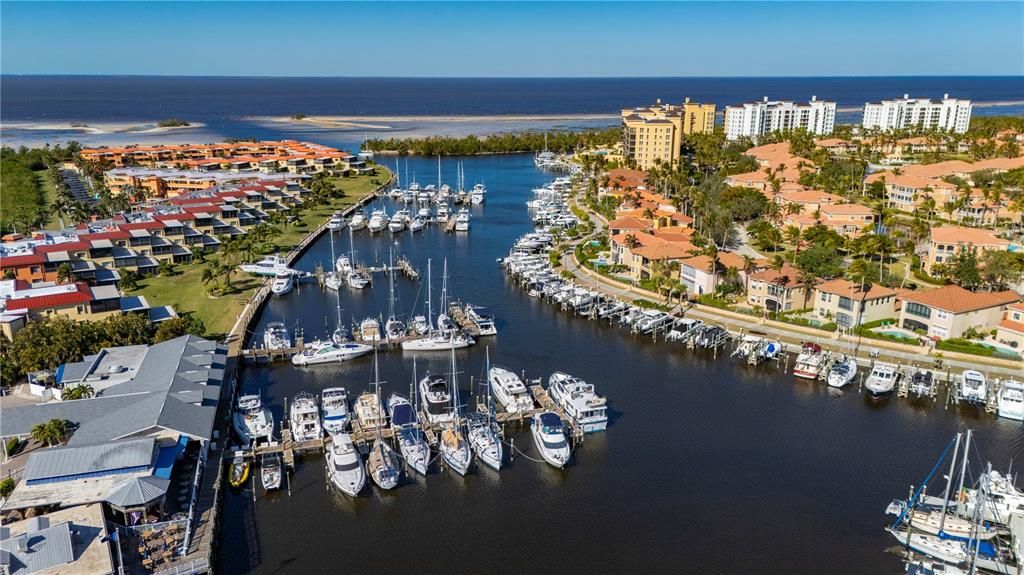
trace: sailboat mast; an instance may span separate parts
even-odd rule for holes
[[[944,494],[943,501],[942,512],[939,531],[941,532],[945,521],[948,505],[950,491],[958,455],[962,434],[963,433],[957,433],[956,443],[947,478],[947,483]]]
[[[441,156],[439,153],[438,158],[438,183],[437,185],[440,190],[442,183],[441,161]]]
[[[428,332],[433,331],[432,312],[431,301],[432,297],[431,292],[431,259],[428,257],[428,271],[427,286],[428,290],[426,302],[427,319],[428,327]]]
[[[389,280],[389,321],[395,319],[394,306],[395,301],[394,282],[393,250],[389,249],[389,268],[388,272]]]
[[[440,303],[441,308],[440,313],[447,314],[447,278],[448,280],[447,271],[447,258],[445,258],[443,265],[443,276],[442,291]]]
[[[968,429],[965,443],[964,456],[960,473],[960,480],[958,490],[955,494],[958,498],[963,491],[967,462],[972,435],[972,431]],[[963,515],[963,511],[962,506],[958,505],[957,510],[958,514]]]

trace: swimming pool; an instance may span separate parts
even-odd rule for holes
[[[917,342],[918,340],[917,336],[913,336],[906,333],[902,331],[894,330],[872,330],[876,333],[885,335],[891,337],[896,338],[910,342]]]

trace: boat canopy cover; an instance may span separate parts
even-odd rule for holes
[[[818,344],[812,343],[805,343],[803,346],[804,349],[812,352],[817,353],[821,352],[822,348]]]
[[[404,426],[411,425],[416,423],[416,415],[410,404],[404,403],[402,404],[394,405],[392,413],[392,424],[399,427]]]
[[[549,412],[545,412],[540,414],[540,419],[542,424],[546,427],[561,427],[561,420],[557,414]]]

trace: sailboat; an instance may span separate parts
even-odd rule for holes
[[[417,416],[416,402],[418,397],[416,390],[416,365],[414,357],[412,382],[410,386],[410,393],[413,399],[411,404],[405,397],[393,393],[388,400],[388,407],[391,418],[391,423],[398,441],[399,449],[406,464],[419,474],[426,476],[430,460],[430,449],[421,430]]]
[[[336,263],[339,273],[343,273],[349,286],[354,289],[363,289],[370,284],[370,280],[368,276],[357,268],[354,256],[354,244],[352,230],[352,226],[349,226],[350,252],[348,258],[342,256]],[[342,265],[347,262],[347,266]],[[344,257],[345,262],[341,261]]]
[[[381,430],[382,425],[376,425],[376,437],[369,453],[367,465],[372,480],[382,489],[389,490],[397,486],[400,476],[400,469],[397,463],[397,458],[391,446],[384,441]],[[375,352],[374,359],[374,401],[380,410],[380,383],[377,356]]]
[[[439,328],[435,330],[432,320],[431,296],[431,260],[428,259],[426,310],[425,323],[426,333],[425,337],[404,341],[401,345],[403,351],[445,351],[467,347],[475,343],[473,339],[462,332],[446,331]],[[439,323],[443,320],[448,324],[455,325],[445,313],[437,315]],[[444,306],[447,298],[447,285],[445,281],[442,293],[441,305]]]
[[[393,254],[389,249],[389,315],[385,325],[385,335],[388,340],[393,340],[398,339],[404,336],[406,331],[404,323],[397,318],[395,312],[395,302],[396,298],[395,294],[394,283],[395,268],[393,262]]]
[[[453,470],[461,475],[467,475],[472,462],[472,449],[463,432],[460,416],[456,367],[454,349],[451,352],[451,396],[453,420],[446,424],[441,437],[441,454],[446,464]]]
[[[474,452],[483,463],[495,470],[500,470],[503,458],[503,451],[501,438],[494,417],[494,408],[489,386],[485,380],[484,384],[487,389],[486,413],[472,413],[467,416],[467,424],[470,443]],[[490,372],[489,349],[486,354],[486,362],[485,373]]]

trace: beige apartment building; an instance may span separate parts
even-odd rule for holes
[[[867,284],[863,286],[841,278],[823,282],[817,285],[813,304],[815,317],[822,322],[834,321],[840,328],[849,329],[870,322],[894,317],[897,291],[878,284]]]
[[[716,108],[714,104],[703,104],[692,102],[687,97],[682,105],[662,104],[660,98],[654,106],[626,109],[621,111],[623,135],[623,155],[628,159],[635,160],[639,168],[645,170],[657,163],[670,163],[678,161],[681,153],[683,135],[694,133],[710,133],[714,130]]]
[[[1006,251],[1009,247],[1009,241],[998,237],[988,231],[975,228],[959,226],[944,226],[931,228],[927,252],[922,262],[924,271],[933,276],[934,266],[938,264],[947,264],[954,256],[965,250],[973,250],[980,259],[985,251]]]
[[[902,301],[899,320],[899,325],[905,329],[922,331],[929,337],[935,339],[957,338],[970,328],[981,330],[991,330],[999,324],[1008,306],[1020,300],[1020,295],[1011,290],[999,292],[972,292],[955,285],[950,285],[938,289],[920,292],[903,292],[898,296]]]

